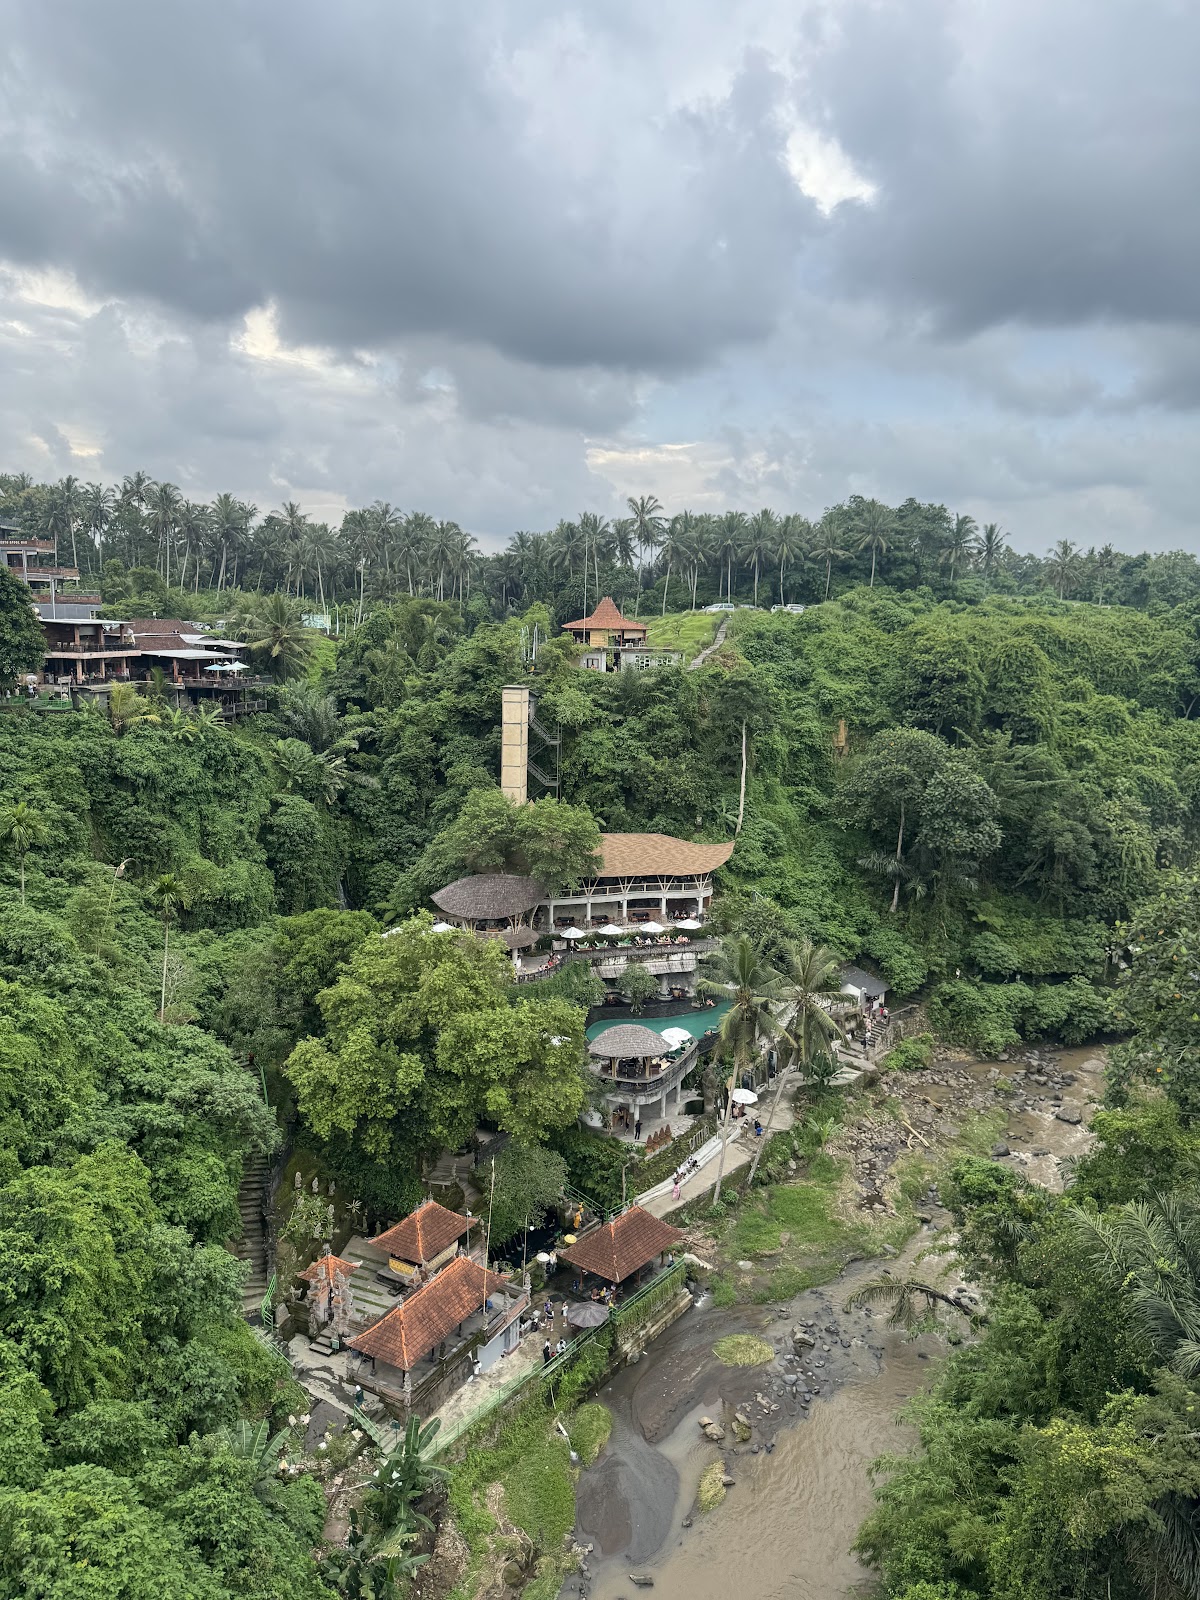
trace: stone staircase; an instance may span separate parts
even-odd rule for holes
[[[363,1237],[355,1235],[340,1252],[342,1258],[360,1263],[359,1270],[350,1277],[350,1291],[352,1296],[356,1321],[365,1326],[372,1325],[400,1303],[400,1297],[391,1293],[374,1275],[379,1271],[388,1267],[388,1256]]]
[[[267,1158],[260,1152],[248,1157],[239,1191],[238,1201],[242,1224],[240,1237],[232,1244],[233,1251],[237,1258],[250,1264],[250,1272],[243,1289],[243,1313],[249,1319],[257,1318],[268,1283],[268,1258],[264,1211],[266,1203],[269,1168]]]

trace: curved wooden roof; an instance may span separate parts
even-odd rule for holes
[[[659,833],[603,833],[601,837],[602,863],[599,875],[603,877],[630,878],[642,876],[681,876],[706,875],[724,864],[733,852],[734,843],[695,843]]]
[[[422,1266],[433,1260],[471,1228],[471,1220],[442,1206],[432,1199],[427,1199],[404,1219],[373,1239],[371,1243],[396,1259]]]
[[[621,630],[647,632],[647,626],[644,622],[627,620],[620,612],[611,597],[605,596],[590,616],[563,623],[563,630],[574,630],[588,628]]]

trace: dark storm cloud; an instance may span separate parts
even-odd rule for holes
[[[780,83],[760,58],[739,62],[735,83],[719,102],[670,111],[635,68],[625,81],[603,69],[575,105],[554,111],[559,44],[553,10],[452,0],[425,7],[370,0],[163,6],[160,0],[63,0],[51,6],[20,4],[9,46],[9,120],[0,169],[0,247],[17,260],[68,265],[97,290],[145,295],[195,317],[233,316],[273,297],[290,338],[348,347],[428,332],[484,342],[528,362],[670,369],[703,361],[728,341],[765,336],[787,293],[793,255],[816,213],[785,174],[774,110]],[[599,35],[579,39],[583,54],[606,48]]]
[[[849,286],[931,312],[946,332],[963,332],[1010,320],[1055,327],[1097,320],[1152,322],[1200,321],[1200,207],[1200,101],[1194,85],[1200,53],[1200,8],[1174,0],[1006,0],[964,5],[946,0],[907,0],[904,5],[853,2],[842,10],[838,42],[826,53],[816,85],[828,124],[879,191],[870,209],[844,208],[838,219],[836,260]]]

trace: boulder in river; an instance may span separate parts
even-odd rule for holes
[[[1067,1124],[1076,1125],[1082,1123],[1082,1112],[1078,1106],[1067,1103],[1064,1103],[1055,1110],[1055,1118]]]

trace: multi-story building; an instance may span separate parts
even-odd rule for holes
[[[63,605],[99,604],[99,596],[64,591],[63,584],[78,584],[80,573],[78,567],[59,565],[55,542],[25,535],[17,524],[9,520],[0,520],[0,559],[11,574],[27,584],[37,600],[47,602],[52,609],[58,599]]]
[[[639,669],[677,663],[682,660],[681,652],[649,648],[647,641],[647,624],[623,617],[611,597],[605,596],[591,615],[563,624],[563,630],[585,649],[579,664],[591,670],[600,671]]]

